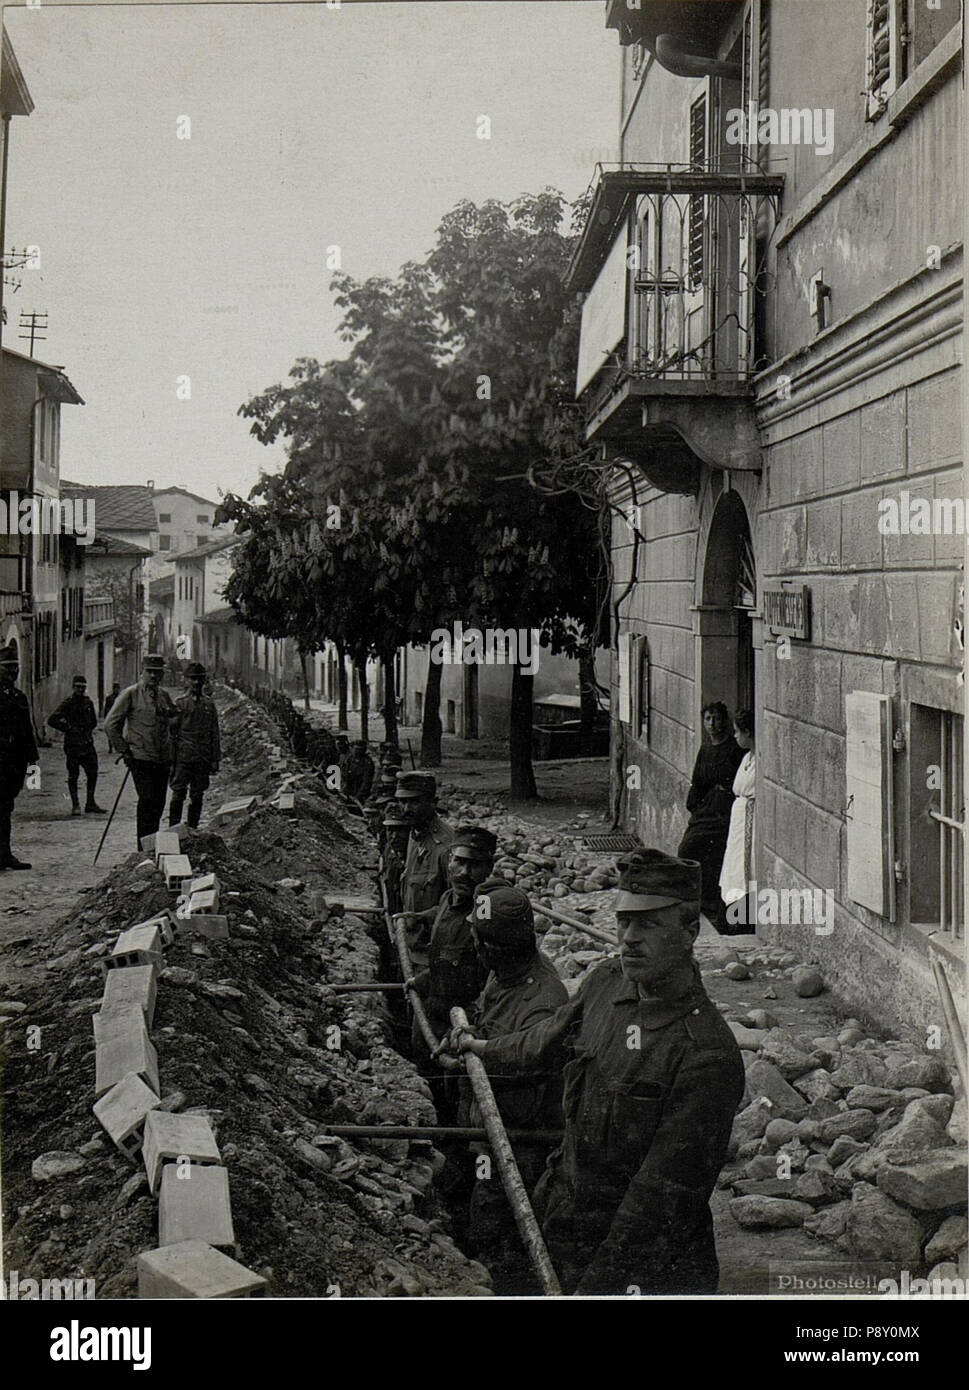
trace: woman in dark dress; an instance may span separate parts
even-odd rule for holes
[[[702,910],[719,931],[725,927],[725,912],[719,889],[719,877],[727,841],[733,798],[733,779],[745,753],[733,739],[727,707],[720,701],[706,705],[702,712],[704,729],[710,741],[703,744],[697,756],[686,804],[690,819],[687,830],[678,848],[678,857],[698,861],[702,871]]]

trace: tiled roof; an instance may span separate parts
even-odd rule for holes
[[[158,525],[150,488],[138,485],[120,485],[94,486],[61,480],[61,496],[82,496],[94,500],[97,531],[157,531]]]
[[[149,595],[152,600],[157,599],[174,596],[175,584],[175,576],[172,574],[151,582],[149,586]]]
[[[111,534],[102,533],[98,525],[94,539],[87,548],[93,559],[96,555],[125,556],[133,558],[142,558],[149,557],[152,553],[149,549],[142,547]]]
[[[187,561],[193,561],[239,544],[240,537],[233,535],[227,538],[207,542],[190,550],[172,556],[173,562],[177,565]]]
[[[207,625],[226,625],[239,621],[236,612],[230,607],[211,611],[195,619],[196,623]]]
[[[218,507],[219,503],[194,493],[180,486],[174,486],[154,487],[153,494],[155,498],[170,496],[176,494],[204,504],[213,509]]]

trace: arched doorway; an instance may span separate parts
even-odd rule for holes
[[[747,511],[738,493],[733,489],[722,492],[716,503],[707,538],[700,589],[698,636],[699,708],[715,700],[723,700],[732,716],[742,708],[753,709],[755,702],[755,665],[751,616],[756,610],[756,566]]]

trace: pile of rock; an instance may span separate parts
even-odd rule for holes
[[[847,1019],[835,1036],[815,1036],[776,1027],[767,1011],[759,1010],[730,1025],[743,1051],[747,1079],[743,1106],[735,1120],[731,1142],[733,1163],[720,1180],[735,1193],[729,1211],[743,1228],[760,1229],[797,1226],[849,1256],[868,1261],[884,1261],[937,1278],[966,1277],[966,1101],[953,1095],[954,1082],[940,1056],[897,1041],[867,1038],[858,1019]]]

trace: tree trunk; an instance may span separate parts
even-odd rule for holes
[[[423,701],[422,730],[420,764],[422,768],[440,767],[442,759],[442,726],[440,716],[440,705],[442,674],[442,663],[432,661],[429,653]]]
[[[396,649],[392,648],[382,654],[384,694],[384,704],[383,717],[385,732],[385,740],[396,747],[398,743],[398,732],[396,710],[396,688],[394,662]]]
[[[357,674],[360,696],[360,738],[369,741],[369,692],[367,684],[367,659],[365,653],[361,659],[354,658],[354,664]]]
[[[338,660],[338,703],[339,707],[338,720],[338,732],[346,732],[348,728],[348,683],[344,650],[340,644],[336,644],[336,648]]]
[[[509,723],[510,777],[510,797],[516,801],[537,799],[537,790],[532,763],[531,753],[534,677],[523,672],[518,664],[512,667],[511,696]]]
[[[310,695],[308,671],[307,666],[306,653],[299,651],[299,658],[302,675],[304,696],[304,708],[308,713],[310,709]]]
[[[591,753],[592,739],[598,706],[595,684],[595,649],[591,642],[581,649],[579,656],[580,729],[581,748],[583,753]]]

